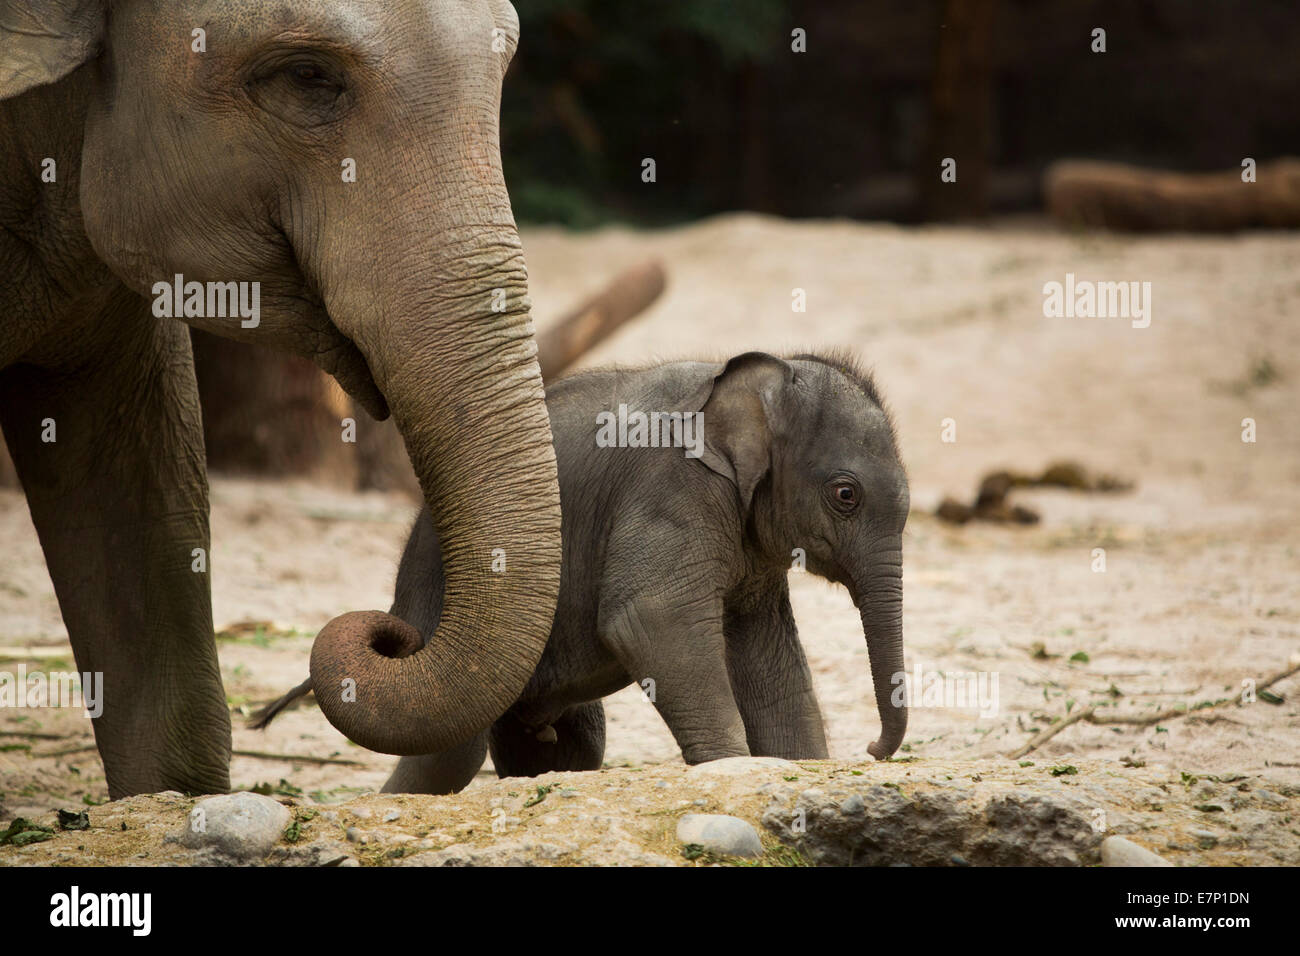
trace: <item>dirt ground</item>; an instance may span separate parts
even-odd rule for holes
[[[987,229],[909,228],[836,222],[793,223],[743,214],[653,233],[614,229],[581,235],[537,228],[524,233],[536,312],[550,316],[648,253],[664,258],[670,288],[650,312],[590,356],[590,364],[848,345],[872,365],[894,412],[911,481],[913,510],[905,539],[905,633],[909,671],[982,672],[997,676],[998,706],[990,716],[970,708],[913,707],[906,750],[924,762],[998,757],[1072,709],[1098,703],[1107,713],[1146,714],[1178,704],[1238,697],[1244,679],[1262,682],[1300,657],[1300,235],[1261,233],[1212,238],[1067,235],[1027,221]],[[388,608],[396,562],[415,508],[402,497],[214,477],[212,580],[222,668],[236,726],[232,781],[237,788],[283,780],[323,803],[382,784],[394,761],[348,744],[310,704],[285,714],[267,734],[245,730],[240,716],[305,677],[311,637],[329,618],[349,608]],[[1256,702],[1143,726],[1072,725],[1030,756],[1037,761],[1137,762],[1170,773],[1267,775],[1273,786],[1300,784],[1300,674],[1277,683]],[[107,794],[86,719],[69,712],[0,710],[0,805],[4,818],[103,801]],[[879,728],[860,623],[845,591],[794,573],[791,594],[838,761],[862,761]],[[0,490],[0,668],[71,669],[71,652],[24,502],[17,492]],[[1012,497],[1043,516],[1037,526],[946,525],[931,515],[945,494],[970,499],[982,475],[1000,467],[1032,473],[1061,458],[1136,482],[1127,494],[1023,489]],[[1152,282],[1151,324],[1142,330],[1125,319],[1044,318],[1042,285],[1069,273],[1081,279]],[[613,767],[681,763],[674,744],[650,705],[629,689],[609,699],[608,764]],[[806,290],[807,313],[790,311],[794,288]],[[1244,418],[1255,420],[1256,442],[1241,441]],[[942,441],[944,419],[955,421],[956,442]],[[252,751],[343,762],[249,756]],[[1094,571],[1096,547],[1105,549],[1105,572]]]

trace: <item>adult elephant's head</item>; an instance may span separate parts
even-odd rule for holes
[[[0,0],[0,99],[58,80],[71,109],[86,113],[81,157],[59,157],[61,171],[80,169],[81,211],[92,248],[129,285],[154,301],[154,315],[173,315],[217,333],[309,355],[379,419],[392,412],[440,530],[447,596],[440,626],[427,649],[416,652],[403,624],[385,615],[346,616],[323,630],[312,653],[313,678],[322,709],[334,725],[363,746],[389,753],[418,754],[443,750],[488,724],[517,697],[545,645],[557,596],[561,555],[558,484],[527,299],[525,266],[500,166],[498,120],[501,81],[517,42],[518,19],[507,0],[208,0]],[[251,283],[234,315],[238,282]]]

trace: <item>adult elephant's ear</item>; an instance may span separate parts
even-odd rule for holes
[[[0,100],[16,96],[32,88],[57,81],[97,55],[103,40],[107,0],[0,0]]]
[[[699,460],[712,470],[730,479],[737,487],[743,511],[748,512],[755,488],[770,469],[774,418],[773,414],[781,392],[793,379],[793,369],[785,362],[767,353],[749,352],[730,359],[723,368],[690,403],[691,409],[702,412],[703,448]]]

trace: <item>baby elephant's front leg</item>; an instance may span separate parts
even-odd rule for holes
[[[790,607],[786,580],[782,577],[741,605],[728,607],[725,619],[728,674],[746,729],[751,754],[789,759],[822,759],[828,756],[824,727],[810,672]]]
[[[721,602],[711,598],[671,600],[662,596],[632,601],[613,613],[603,614],[602,639],[630,676],[655,705],[681,749],[685,763],[695,764],[727,757],[748,755],[745,728],[728,679]]]

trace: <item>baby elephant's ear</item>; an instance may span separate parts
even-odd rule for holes
[[[793,369],[784,361],[766,353],[750,352],[731,358],[693,405],[702,412],[703,450],[699,460],[712,470],[732,480],[738,489],[743,511],[748,512],[755,488],[770,469],[773,431],[770,415],[780,391],[793,379]]]
[[[103,37],[107,0],[0,0],[0,100],[16,96],[32,88],[57,81],[97,55]]]

